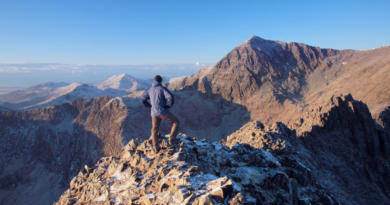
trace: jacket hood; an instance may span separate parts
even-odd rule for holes
[[[160,86],[161,86],[161,83],[155,80],[154,80],[152,84],[153,87]]]

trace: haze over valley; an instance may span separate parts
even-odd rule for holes
[[[143,79],[148,79],[159,73],[167,78],[172,78],[191,75],[195,73],[200,69],[205,66],[214,64],[206,63],[193,62],[195,63],[175,64],[163,64],[131,65],[108,65],[86,64],[70,64],[48,63],[0,63],[0,85],[0,94],[5,94],[17,90],[22,90],[34,85],[40,84],[46,82],[65,82],[70,84],[74,82],[85,84],[91,84],[101,82],[114,75],[125,73]]]

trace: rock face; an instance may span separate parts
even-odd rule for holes
[[[386,108],[380,113],[379,118],[379,122],[389,134],[390,132],[390,106]]]
[[[280,161],[270,153],[260,149],[256,149],[247,144],[236,144],[231,149],[217,142],[211,143],[203,142],[188,136],[183,135],[177,137],[182,141],[174,154],[169,154],[166,150],[167,140],[161,139],[163,149],[157,155],[153,150],[149,139],[138,145],[135,141],[131,141],[123,150],[119,158],[109,157],[101,158],[95,166],[91,168],[87,167],[72,179],[69,189],[64,193],[56,204],[112,203],[127,204],[222,204],[281,204],[338,203],[336,199],[325,189],[316,183],[309,169],[292,159],[286,163]]]

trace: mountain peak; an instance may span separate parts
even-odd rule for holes
[[[264,40],[262,41],[266,40],[262,38],[254,35],[251,37],[246,41],[251,41],[260,40]]]
[[[136,90],[145,89],[149,86],[150,83],[148,81],[134,77],[130,75],[124,73],[120,73],[122,74],[115,75],[111,77],[105,81],[104,82],[95,84],[95,86],[99,89],[103,90],[111,88],[112,89],[116,89],[123,90],[128,92],[132,92]]]
[[[247,41],[251,43],[261,41],[265,41],[267,40],[260,37],[253,35],[253,36],[246,40]]]
[[[115,75],[112,77],[123,77],[127,75],[124,73],[120,73],[122,74]]]
[[[120,77],[125,77],[125,76],[129,77],[133,77],[125,73],[120,73],[122,74],[116,75]]]
[[[236,47],[258,47],[263,44],[269,42],[274,42],[272,41],[266,40],[257,36],[254,35]]]
[[[127,74],[123,73],[120,74],[111,76],[110,78],[121,78],[127,76]]]
[[[139,79],[135,77],[125,73],[120,73],[122,74],[115,75],[109,78],[110,79],[116,79],[120,80],[126,77],[131,79],[134,80],[139,80]]]

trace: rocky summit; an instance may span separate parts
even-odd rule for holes
[[[208,143],[182,134],[177,137],[181,140],[180,146],[176,148],[175,153],[167,153],[167,139],[160,139],[163,149],[156,154],[153,150],[149,139],[139,144],[134,140],[130,141],[122,151],[120,157],[102,157],[93,168],[85,167],[70,183],[70,188],[64,193],[56,204],[86,204],[95,203],[110,204],[114,203],[119,204],[259,204],[263,203],[270,204],[299,204],[322,203],[333,204],[338,202],[327,189],[318,184],[310,169],[298,161],[291,159],[287,160],[280,156],[275,157],[273,154],[262,149],[257,149],[248,144],[236,144],[230,148],[218,142]],[[271,135],[279,135],[275,132],[267,132]]]

